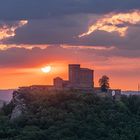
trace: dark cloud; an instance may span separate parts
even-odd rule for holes
[[[8,20],[31,19],[45,19],[54,17],[59,16],[69,15],[74,14],[93,13],[102,14],[114,11],[118,12],[119,11],[125,11],[133,9],[139,9],[140,7],[140,1],[138,0],[0,0],[0,19],[4,20]]]
[[[65,58],[70,59],[73,54],[74,57],[74,53],[64,49],[59,46],[49,46],[49,47],[45,49],[35,48],[31,49],[31,50],[23,48],[10,48],[5,50],[1,50],[0,53],[0,67],[31,67],[39,65],[44,63],[48,63],[54,61],[63,61],[64,59]]]
[[[88,16],[86,15],[77,15],[73,16],[67,16],[59,18],[44,20],[32,20],[25,26],[16,30],[16,36],[5,41],[4,42],[4,43],[15,44],[71,44],[69,43],[74,44],[77,42],[78,44],[78,36],[81,32],[83,29],[83,31],[87,30],[88,22]]]
[[[122,11],[125,12],[129,10],[136,9],[140,9],[140,1],[136,0],[77,0],[38,0],[31,0],[27,1],[23,0],[1,0],[0,11],[0,19],[5,19],[3,20],[9,19],[13,20],[24,19],[28,19],[29,21],[27,25],[22,27],[18,28],[15,33],[16,35],[3,41],[3,44],[51,44],[49,45],[55,44],[59,45],[60,44],[90,46],[102,46],[107,47],[114,46],[120,49],[127,49],[129,50],[140,49],[139,45],[140,35],[139,37],[140,31],[140,25],[132,25],[128,23],[118,24],[118,28],[129,26],[126,36],[121,37],[118,32],[111,32],[111,33],[104,31],[96,31],[88,36],[82,38],[78,38],[78,35],[83,33],[88,30],[89,25],[94,24],[98,19],[102,18],[105,13],[112,12],[118,12]],[[14,24],[14,21],[4,21],[8,24]]]
[[[98,46],[102,46],[107,47],[114,46],[121,49],[140,49],[139,45],[140,35],[139,37],[140,31],[140,25],[130,25],[124,37],[121,37],[118,32],[114,32],[110,33],[105,31],[96,31],[93,33],[87,36],[78,39],[78,35],[87,30],[88,24],[88,17],[85,15],[78,15],[76,16],[69,16],[62,18],[58,19],[44,20],[34,20],[30,21],[27,25],[20,28],[16,30],[16,36],[6,40],[2,43],[11,44],[61,44],[73,45]],[[95,19],[99,16],[95,15],[94,14],[93,19]]]

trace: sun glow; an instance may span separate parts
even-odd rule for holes
[[[51,66],[46,66],[42,68],[41,67],[41,71],[44,73],[48,73],[51,72],[52,68]]]

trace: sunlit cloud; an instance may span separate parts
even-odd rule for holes
[[[130,25],[134,25],[140,23],[140,12],[139,10],[135,10],[127,13],[112,13],[104,16],[98,20],[93,24],[89,26],[88,31],[84,33],[79,35],[79,37],[82,37],[87,36],[98,30],[103,31],[109,32],[110,33],[114,32],[118,32],[121,37],[124,37],[125,36],[128,29]]]
[[[0,44],[0,50],[6,50],[12,48],[23,48],[31,50],[34,48],[46,49],[49,45],[45,44],[37,45],[38,44],[32,45],[28,44],[30,45],[26,44],[17,44],[19,45],[15,44]]]
[[[26,20],[22,20],[18,22],[12,25],[11,25],[4,23],[0,25],[0,41],[3,41],[1,40],[6,39],[10,37],[14,37],[16,35],[15,31],[19,28],[27,24],[29,22]]]
[[[97,46],[75,46],[65,45],[61,45],[62,48],[67,49],[78,49],[85,50],[89,49],[94,50],[107,50],[105,51],[109,50],[112,50],[116,47],[111,46],[111,47]]]

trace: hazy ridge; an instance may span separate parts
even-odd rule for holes
[[[0,101],[4,101],[9,102],[12,98],[13,89],[8,89],[6,90],[0,90]]]

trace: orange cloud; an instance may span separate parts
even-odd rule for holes
[[[14,37],[15,35],[15,31],[19,28],[27,24],[29,22],[26,20],[22,20],[20,21],[16,24],[12,26],[10,26],[6,24],[5,24],[0,27],[0,40],[2,40],[10,37]]]
[[[94,32],[98,30],[109,32],[111,33],[112,32],[118,32],[121,37],[124,37],[125,36],[130,24],[132,24],[132,25],[140,23],[140,12],[139,10],[135,10],[133,11],[132,11],[128,13],[119,13],[115,14],[113,13],[106,15],[102,18],[101,18],[94,24],[90,26],[89,25],[88,31],[84,33],[79,35],[79,39],[81,37],[87,36]]]

